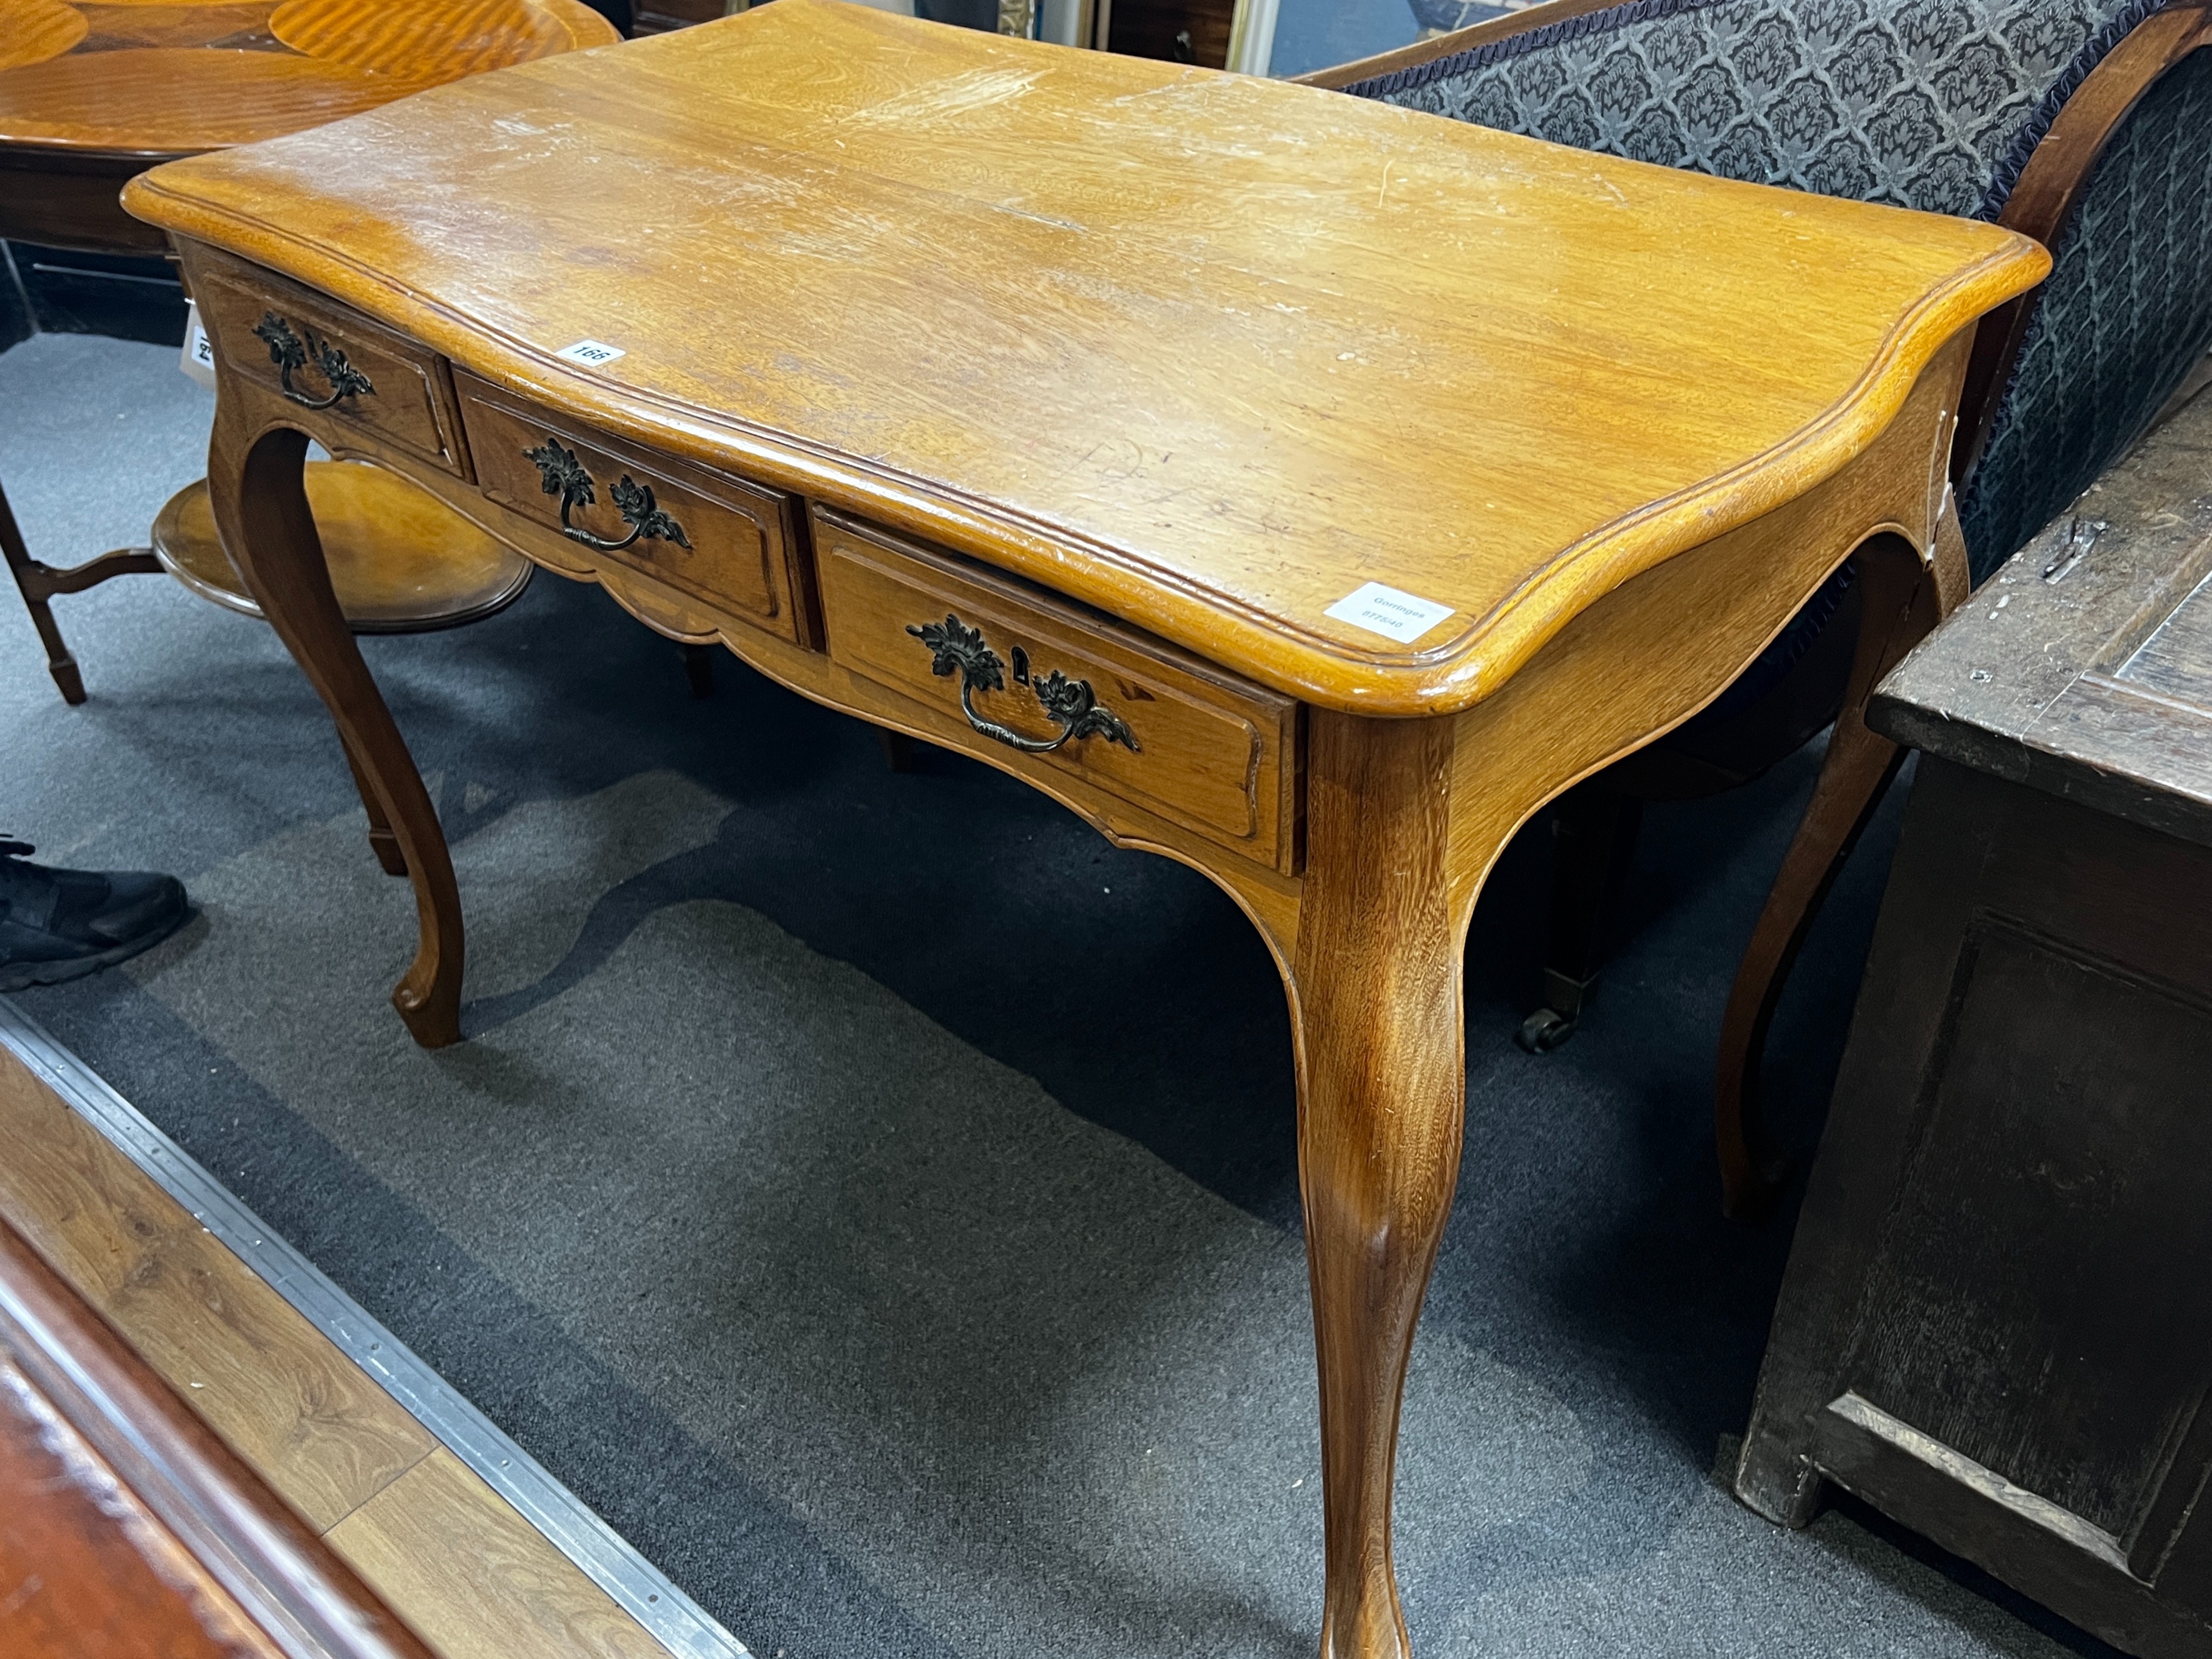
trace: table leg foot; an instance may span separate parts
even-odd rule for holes
[[[1865,594],[1860,640],[1846,692],[1818,781],[1740,963],[1723,1019],[1715,1087],[1715,1126],[1725,1213],[1736,1219],[1758,1220],[1770,1209],[1787,1168],[1765,1151],[1759,1116],[1759,1078],[1766,1035],[1794,961],[1828,891],[1904,759],[1904,751],[1865,726],[1866,702],[1881,679],[1941,618],[1940,587],[1909,544],[1892,534],[1863,544],[1856,554]]]
[[[1410,1651],[1391,1560],[1390,1515],[1400,1403],[1414,1329],[1456,1182],[1465,1099],[1460,937],[1445,878],[1452,728],[1447,720],[1370,720],[1316,710],[1310,734],[1309,854],[1295,969],[1300,1059],[1299,1158],[1320,1378],[1327,1566],[1323,1659],[1403,1659]]]
[[[393,1002],[418,1044],[433,1048],[458,1042],[464,949],[461,912],[448,851],[428,793],[360,653],[336,598],[301,479],[307,438],[289,428],[242,431],[235,416],[219,405],[209,476],[211,500],[224,544],[260,608],[329,708],[370,814],[372,843],[387,871],[397,865],[413,879],[420,935],[416,959],[393,994]],[[379,828],[393,843],[391,858],[379,843]]]

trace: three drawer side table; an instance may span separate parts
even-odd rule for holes
[[[1113,839],[1189,863],[1233,895],[1273,949],[1297,1031],[1300,1163],[1320,1374],[1327,1569],[1322,1651],[1334,1659],[1396,1659],[1409,1650],[1389,1552],[1392,1474],[1404,1368],[1458,1173],[1463,1110],[1462,952],[1474,900],[1499,850],[1543,803],[1715,697],[1854,550],[1907,612],[1936,577],[1952,416],[1975,319],[2042,278],[2044,252],[1999,228],[1620,162],[1310,88],[933,26],[848,5],[781,0],[717,23],[441,88],[365,119],[157,170],[132,183],[129,207],[177,239],[219,359],[213,509],[253,594],[322,696],[416,887],[419,951],[394,1000],[420,1042],[457,1041],[464,933],[451,861],[421,780],[335,602],[300,479],[308,441],[376,456],[537,563],[590,582],[678,640],[715,642],[802,696],[997,766],[1066,805]],[[377,376],[380,400],[289,401],[257,333],[276,322],[331,341]]]

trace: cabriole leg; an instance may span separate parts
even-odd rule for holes
[[[1400,1401],[1417,1319],[1455,1187],[1465,1103],[1460,938],[1446,882],[1452,724],[1449,720],[1382,721],[1314,711],[1310,732],[1308,857],[1295,970],[1300,1054],[1299,1158],[1320,1378],[1327,1565],[1322,1659],[1401,1659],[1409,1651],[1391,1558],[1390,1518]]]
[[[394,1004],[418,1044],[433,1048],[457,1042],[464,945],[458,893],[445,840],[416,769],[368,669],[337,601],[301,480],[307,438],[289,428],[246,433],[233,413],[219,409],[209,472],[212,505],[225,547],[264,613],[329,708],[370,808],[373,846],[380,817],[414,884],[420,932],[417,956],[392,995]]]

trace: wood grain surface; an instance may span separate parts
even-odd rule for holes
[[[0,1582],[9,1588],[0,1605],[0,1650],[16,1659],[283,1659],[282,1649],[252,1626],[228,1595],[161,1527],[106,1464],[0,1350]]]
[[[307,1521],[322,1528],[357,1508],[429,1453],[436,1441],[185,1212],[39,1082],[10,1052],[0,1050],[0,1212]]]
[[[2043,275],[2042,250],[1992,228],[1624,163],[1304,88],[983,35],[810,0],[594,54],[533,64],[240,155],[198,158],[133,183],[131,211],[294,275],[398,326],[498,384],[551,398],[609,426],[983,555],[1289,693],[1345,710],[1405,714],[1461,708],[1493,690],[1579,609],[1629,577],[1784,501],[1840,467],[1893,417],[1920,368],[1958,326]],[[1448,605],[1448,620],[1404,646],[1323,613],[1370,580]],[[588,337],[626,352],[595,372],[573,372],[552,354]]]
[[[255,1472],[309,1522],[370,1588],[447,1659],[526,1653],[541,1659],[667,1659],[667,1650],[401,1408],[384,1391],[0,1043],[0,1218],[15,1230]],[[15,1659],[9,1626],[0,1620],[0,1651]]]
[[[152,0],[71,5],[58,0],[0,0],[0,149],[66,149],[162,157],[249,143],[364,111],[432,85],[550,54],[608,44],[618,38],[610,24],[575,0],[469,0],[449,7],[430,0],[283,0],[283,3],[161,3]]]
[[[441,1447],[395,1484],[328,1533],[326,1541],[447,1659],[515,1659],[523,1655],[574,1656],[574,1659],[668,1659],[667,1651],[448,1450]]]
[[[2212,574],[2212,395],[2198,395],[1998,571],[1977,598],[1882,684],[1868,717],[1884,735],[1997,776],[2029,785],[2166,834],[2212,847],[2212,598],[2204,585]]]
[[[305,483],[342,608],[357,633],[413,632],[472,621],[496,611],[519,596],[532,574],[528,562],[396,472],[368,465],[309,463]],[[162,567],[199,596],[246,615],[260,615],[222,547],[204,480],[188,487],[165,504],[153,527],[152,547]]]
[[[221,307],[210,500],[233,561],[325,703],[416,890],[421,941],[393,1003],[424,1046],[456,1042],[465,936],[450,856],[427,791],[341,614],[300,478],[307,440],[398,469],[538,563],[592,581],[678,639],[720,641],[801,694],[1009,769],[1133,844],[1195,866],[1243,903],[1282,967],[1297,1038],[1302,1177],[1320,1359],[1328,1565],[1323,1651],[1335,1659],[1402,1659],[1407,1643],[1390,1563],[1390,1489],[1404,1363],[1458,1165],[1462,954],[1476,896],[1503,847],[1546,801],[1708,704],[1850,554],[1876,538],[1910,574],[1942,566],[1945,465],[1973,320],[2048,268],[2033,244],[1991,228],[1631,166],[1298,88],[1043,47],[800,0],[599,57],[527,65],[250,152],[179,163],[133,185],[132,209],[176,234],[189,281],[272,294],[308,284],[334,333],[448,358],[469,398],[461,466],[434,462],[374,422],[284,397]],[[763,627],[757,590],[659,546],[643,561],[564,535],[514,458],[538,425],[623,465],[659,456],[786,494],[794,506],[795,594],[821,599],[819,641]],[[1042,728],[975,723],[906,630],[965,605],[1042,672],[1066,661],[1158,756],[1092,732],[1074,760],[1022,752]],[[1323,614],[1370,580],[1441,604],[1431,635],[1395,642]],[[1182,726],[1165,717],[1168,663],[1228,695]],[[1229,836],[1278,802],[1275,836]],[[1236,743],[1195,720],[1240,709]],[[556,358],[579,341],[605,346],[582,370]],[[1869,637],[1887,649],[1904,619],[1881,615]]]
[[[0,1412],[11,1407],[61,1462],[60,1479],[4,1494],[12,1525],[0,1530],[0,1580],[12,1588],[0,1605],[0,1652],[27,1659],[197,1659],[191,1626],[238,1659],[289,1655],[307,1659],[436,1659],[295,1511],[11,1225],[0,1221]],[[51,1513],[44,1540],[16,1530],[60,1486],[92,1497],[109,1531],[190,1602],[182,1621],[132,1581],[115,1548],[86,1550],[88,1516]],[[40,1631],[9,1630],[15,1614],[43,1603],[63,1616],[63,1642],[43,1653],[13,1638]]]
[[[813,537],[830,656],[842,666],[965,724],[960,677],[938,675],[932,650],[911,630],[953,618],[982,633],[1009,677],[998,689],[969,695],[981,716],[1033,740],[1051,741],[1060,728],[1046,716],[1035,688],[1054,672],[1082,683],[1129,731],[1127,744],[1086,739],[1025,758],[1024,769],[1068,771],[1286,875],[1297,872],[1298,709],[1293,702],[1232,678],[1198,659],[965,562],[943,558],[852,522],[817,516]]]
[[[41,62],[68,52],[87,35],[88,24],[81,11],[58,0],[12,0],[4,16],[5,33],[0,33],[0,70]]]

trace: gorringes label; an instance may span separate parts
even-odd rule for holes
[[[1412,643],[1455,612],[1452,608],[1371,580],[1326,610],[1325,616],[1390,638],[1401,643]]]

